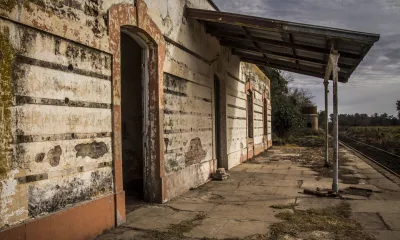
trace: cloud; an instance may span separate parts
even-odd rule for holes
[[[339,108],[341,113],[347,113],[364,112],[369,114],[386,112],[390,114],[395,114],[395,101],[400,98],[398,91],[400,83],[400,1],[395,0],[277,0],[213,0],[217,5],[224,11],[296,22],[368,32],[381,34],[381,38],[373,47],[352,75],[347,84],[341,84],[339,88]],[[322,79],[296,74],[292,74],[295,81],[290,85],[310,90],[312,94],[316,96],[314,100],[320,109],[324,107],[323,86]]]

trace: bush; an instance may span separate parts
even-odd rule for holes
[[[315,130],[307,128],[303,128],[295,131],[290,134],[289,134],[284,137],[278,137],[277,135],[273,135],[274,146],[275,145],[279,145],[294,144],[298,146],[305,147],[320,147],[325,145],[325,135],[323,131]]]

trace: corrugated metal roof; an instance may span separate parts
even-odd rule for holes
[[[217,37],[220,41],[221,45],[232,48],[233,54],[238,55],[242,61],[307,75],[322,78],[324,77],[326,68],[331,50],[333,44],[340,54],[339,63],[340,70],[339,75],[339,81],[346,82],[359,64],[376,41],[380,38],[379,34],[375,34],[304,24],[222,12],[188,8],[186,10],[186,17],[202,21],[205,25],[208,33]]]

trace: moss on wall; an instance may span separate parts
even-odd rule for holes
[[[9,36],[9,32],[8,28],[4,28],[0,33],[0,99],[0,180],[4,179],[10,167],[9,157],[9,153],[10,143],[12,139],[11,130],[11,113],[10,108],[12,104],[13,90],[11,80],[13,62],[14,62],[15,51],[10,41]]]
[[[4,10],[8,12],[11,12],[17,5],[17,0],[1,0],[0,3],[0,9]]]

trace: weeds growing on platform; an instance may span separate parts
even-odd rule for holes
[[[337,205],[321,209],[309,209],[304,211],[293,209],[293,212],[281,212],[275,216],[285,221],[278,223],[276,223],[271,226],[270,239],[280,239],[287,235],[301,237],[304,239],[313,239],[313,232],[322,232],[330,236],[329,239],[356,240],[373,240],[374,238],[363,232],[360,224],[350,218],[351,212],[350,204],[342,203]]]

